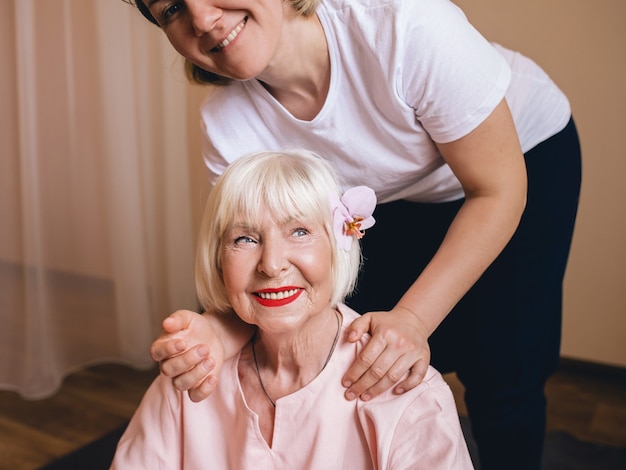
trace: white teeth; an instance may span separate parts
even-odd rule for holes
[[[227,38],[217,45],[221,49],[225,47],[229,44],[237,37],[239,33],[243,28],[245,26],[246,20],[244,20],[229,34]]]
[[[298,288],[285,291],[268,293],[262,292],[258,293],[259,297],[266,300],[281,300],[290,297],[294,295],[298,292]]]

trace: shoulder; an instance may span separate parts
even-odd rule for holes
[[[183,398],[182,393],[175,390],[171,380],[159,374],[152,383],[148,389],[118,443],[113,463],[111,468],[166,468],[178,460],[179,449],[175,446],[166,452],[168,442],[176,442],[180,435],[180,426],[179,413]]]
[[[200,124],[203,135],[202,150],[204,161],[210,173],[212,185],[228,165],[240,156],[260,150],[277,147],[271,140],[271,132],[258,132],[268,126],[264,121],[272,118],[267,116],[267,106],[260,112],[256,112],[263,104],[263,98],[260,94],[252,92],[253,84],[247,84],[243,82],[234,82],[229,85],[211,88],[200,108]]]
[[[452,392],[440,373],[430,366],[423,382],[412,390],[401,395],[394,395],[391,390],[370,401],[358,403],[359,417],[368,437],[370,447],[376,446],[380,468],[408,469],[417,467],[433,469],[469,469],[473,468],[464,438]]]
[[[371,406],[379,408],[384,405],[396,409],[398,413],[398,417],[406,412],[407,409],[413,407],[417,414],[426,415],[440,410],[444,405],[447,407],[452,406],[456,414],[456,409],[453,396],[451,390],[439,372],[430,365],[422,382],[415,388],[403,394],[399,395],[395,394],[391,388],[371,401],[366,402],[362,402],[362,408],[366,409]]]
[[[325,0],[318,8],[318,12],[323,16],[333,16],[341,19],[343,25],[357,25],[365,29],[368,25],[375,26],[371,30],[380,32],[385,25],[403,25],[414,28],[435,28],[435,26],[453,28],[448,22],[458,19],[467,23],[467,18],[461,9],[449,0]],[[384,40],[384,36],[380,35],[379,39]]]
[[[451,390],[439,373],[433,369],[428,374],[424,382],[425,386],[415,389],[414,398],[402,413],[389,443],[388,468],[400,469],[405,468],[412,468],[419,463],[421,468],[446,470],[451,469],[461,470],[474,469],[461,426],[455,402]],[[420,442],[420,446],[415,446],[415,442]]]
[[[201,114],[204,119],[212,119],[216,120],[220,117],[221,113],[216,113],[215,109],[219,109],[222,111],[229,111],[232,101],[244,101],[248,99],[248,96],[243,83],[235,81],[227,85],[219,86],[207,86],[207,94],[200,106],[200,110]],[[218,106],[222,104],[229,104],[229,107],[224,110]]]
[[[460,11],[459,7],[449,0],[324,0],[318,8],[323,10],[339,12],[340,11],[364,11],[368,10],[373,11],[379,11],[383,9],[390,12],[395,11],[401,12],[410,11],[414,11],[435,12],[441,10],[451,9],[456,11]]]

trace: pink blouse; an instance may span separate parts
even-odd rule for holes
[[[159,375],[149,388],[118,445],[112,469],[217,469],[221,470],[268,469],[407,469],[448,470],[473,468],[460,425],[452,393],[440,374],[430,366],[424,381],[416,388],[402,395],[394,395],[390,390],[368,402],[344,400],[341,378],[365,343],[351,344],[341,338],[328,365],[312,382],[302,389],[276,401],[275,422],[272,448],[268,446],[259,429],[257,415],[248,407],[238,379],[238,356],[225,362],[217,388],[209,398],[199,403],[193,403],[186,394],[175,390],[170,379]],[[342,304],[343,330],[359,315]]]

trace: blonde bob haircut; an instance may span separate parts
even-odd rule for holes
[[[333,288],[330,302],[333,307],[344,300],[354,289],[361,262],[361,251],[359,241],[354,238],[350,251],[339,250],[334,234],[329,196],[332,192],[341,196],[341,185],[331,165],[315,154],[300,149],[280,152],[264,152],[247,155],[230,164],[210,192],[205,208],[199,235],[196,262],[196,288],[199,301],[203,308],[210,311],[227,312],[232,310],[221,275],[221,258],[225,234],[233,224],[244,222],[253,226],[270,217],[278,223],[301,219],[323,227],[331,242],[331,273]]]

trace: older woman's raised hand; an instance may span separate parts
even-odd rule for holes
[[[358,397],[364,400],[369,400],[395,385],[394,392],[400,394],[412,389],[420,383],[426,373],[430,360],[430,349],[428,343],[428,331],[412,312],[402,308],[396,308],[388,312],[369,312],[354,321],[348,329],[348,340],[356,343],[363,335],[369,332],[372,337],[343,378],[342,382],[347,389],[345,395],[348,400]],[[397,383],[408,371],[409,375],[402,381]]]
[[[224,348],[219,335],[214,326],[206,316],[187,310],[179,310],[168,317],[162,323],[163,331],[161,335],[152,345],[150,351],[152,358],[159,363],[162,374],[171,378],[175,387],[181,391],[188,391],[191,400],[197,402],[202,400],[209,396],[215,388],[218,376],[224,360]]]

